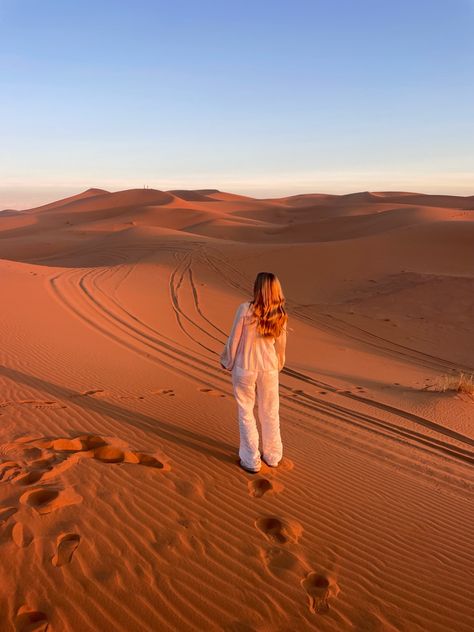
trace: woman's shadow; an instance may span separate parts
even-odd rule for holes
[[[172,442],[181,447],[187,447],[201,454],[214,457],[225,462],[234,462],[236,454],[235,446],[177,426],[136,411],[131,411],[108,401],[95,399],[69,389],[21,372],[17,370],[0,365],[0,374],[17,383],[21,383],[36,389],[42,390],[62,400],[74,398],[74,404],[98,414],[107,416],[143,431],[150,431],[156,434],[162,439]]]

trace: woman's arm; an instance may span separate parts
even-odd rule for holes
[[[229,371],[232,370],[235,360],[236,355],[242,332],[244,316],[248,308],[248,303],[242,303],[238,308],[235,315],[231,331],[220,358],[221,366]]]
[[[285,359],[287,336],[287,324],[286,322],[279,337],[275,339],[275,349],[277,354],[279,367],[279,371],[282,370],[285,364]]]

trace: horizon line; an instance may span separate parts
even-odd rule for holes
[[[214,187],[200,186],[196,188],[172,187],[174,188],[156,188],[152,186],[144,185],[140,187],[134,186],[112,190],[96,186],[81,188],[73,186],[59,187],[44,185],[39,189],[50,189],[59,191],[63,188],[63,194],[70,190],[70,194],[63,197],[58,197],[22,208],[14,208],[10,205],[0,207],[0,212],[9,211],[24,211],[37,208],[79,196],[84,193],[95,190],[110,194],[128,191],[137,191],[144,190],[171,193],[175,191],[192,192],[212,191],[234,195],[239,195],[257,200],[276,200],[293,197],[318,195],[322,196],[341,197],[366,193],[375,195],[380,194],[398,194],[428,196],[442,196],[464,198],[474,197],[474,191],[470,193],[458,193],[435,191],[426,191],[402,189],[359,189],[343,192],[333,192],[317,190],[304,190],[296,193],[292,192],[286,194],[258,196],[247,193]]]

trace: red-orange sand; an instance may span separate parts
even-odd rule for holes
[[[385,632],[471,632],[474,628],[473,529],[474,401],[468,394],[434,391],[443,376],[474,370],[474,198],[396,192],[298,196],[264,201],[215,191],[132,190],[113,193],[95,189],[36,209],[0,216],[0,631],[204,631],[249,632],[352,631]],[[254,276],[262,270],[278,274],[287,296],[290,319],[286,366],[281,375],[281,423],[285,457],[278,469],[263,467],[258,475],[247,474],[237,465],[238,429],[230,376],[218,363],[237,305],[250,297]]]

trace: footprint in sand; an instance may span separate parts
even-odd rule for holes
[[[226,396],[225,394],[213,389],[207,388],[199,388],[198,390],[203,393],[207,394],[211,396],[225,398]]]
[[[15,507],[8,507],[4,508],[0,508],[0,525],[1,525],[7,522],[7,521],[11,516],[17,512],[17,508]]]
[[[158,389],[151,392],[154,394],[159,394],[169,396],[175,396],[175,393],[173,389],[169,388],[167,389]]]
[[[0,482],[7,482],[13,479],[21,473],[21,468],[19,464],[12,461],[8,461],[0,464]]]
[[[27,448],[23,448],[23,455],[26,460],[34,460],[39,458],[44,455],[43,454],[42,450],[36,447],[25,447]]]
[[[249,481],[248,484],[249,494],[254,497],[261,498],[264,494],[269,493],[277,493],[281,492],[285,488],[281,484],[275,481],[271,481],[265,478],[260,478],[258,479]]]
[[[36,468],[42,470],[47,470],[51,469],[53,465],[57,460],[55,456],[51,455],[52,456],[47,456],[33,461],[29,464],[31,468]]]
[[[165,464],[160,461],[154,457],[143,453],[136,452],[132,452],[128,454],[127,462],[132,463],[138,463],[145,466],[160,469],[168,469]]]
[[[128,451],[124,451],[119,448],[111,446],[104,446],[94,450],[94,458],[106,463],[124,463],[138,464],[159,469],[166,469],[164,464],[153,456],[138,452]]]
[[[57,553],[53,556],[52,561],[53,566],[60,567],[71,562],[72,557],[74,553],[79,545],[81,539],[79,535],[74,533],[69,533],[59,536],[57,542]]]
[[[20,498],[21,502],[35,509],[40,513],[48,513],[52,511],[54,506],[53,501],[57,500],[59,493],[58,489],[46,488],[44,489],[40,488],[35,490],[24,493]]]
[[[66,408],[66,406],[62,405],[58,402],[53,400],[53,401],[30,400],[23,400],[16,403],[23,405],[26,404],[31,405],[38,409],[53,408]]]
[[[202,482],[199,480],[192,481],[188,480],[181,480],[183,479],[174,481],[174,486],[177,492],[183,496],[187,498],[205,498],[205,488]]]
[[[48,446],[51,449],[57,452],[75,452],[82,451],[86,449],[86,447],[80,438],[71,439],[67,438],[58,438],[58,439],[51,441]]]
[[[17,483],[25,486],[35,484],[39,482],[45,472],[38,469],[39,470],[33,470],[22,475],[17,477],[15,481]]]
[[[15,622],[15,628],[16,632],[46,632],[49,626],[49,622],[46,614],[39,611],[31,610],[27,607],[23,605],[18,611]]]
[[[49,488],[39,488],[25,492],[20,498],[20,502],[32,508],[42,515],[49,513],[64,507],[82,502],[82,497],[71,488],[64,490],[60,490],[51,487]]]
[[[329,609],[329,597],[338,595],[339,589],[336,583],[331,581],[326,575],[312,571],[301,582],[301,584],[308,596],[309,602],[309,609],[311,613],[325,614]]]
[[[266,550],[261,550],[260,555],[267,570],[272,574],[278,576],[289,573],[301,576],[305,571],[305,565],[304,560],[286,549],[278,546],[274,546]]]
[[[12,530],[12,540],[19,548],[23,548],[29,545],[33,540],[33,535],[27,527],[21,523],[15,523]]]
[[[94,449],[94,458],[101,461],[105,463],[122,463],[125,459],[125,453],[121,449],[111,446],[105,446]]]
[[[69,396],[72,398],[83,397],[92,396],[106,392],[102,389],[92,389],[79,393],[75,393]]]
[[[275,517],[263,517],[256,520],[255,525],[269,541],[279,544],[297,543],[301,535],[303,530],[300,524],[295,521],[288,521]]]
[[[8,458],[0,464],[0,471],[6,467],[13,466],[22,467],[18,461],[27,461],[38,458],[42,455],[42,451],[35,447],[26,447],[18,442],[14,442],[10,443],[6,443],[0,446],[0,456],[4,456]]]

